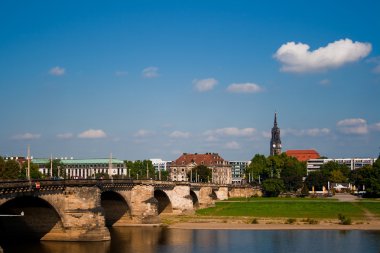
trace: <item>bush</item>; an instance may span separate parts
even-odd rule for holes
[[[317,220],[308,218],[301,221],[303,222],[314,225],[314,224],[318,224],[320,222]]]
[[[345,225],[351,225],[352,221],[351,222],[351,218],[347,217],[344,215],[339,213],[338,216],[339,221],[340,219],[340,224]]]
[[[286,224],[294,224],[297,220],[293,218],[288,218],[285,223]]]
[[[272,179],[267,179],[263,182],[262,187],[264,191],[266,197],[276,197],[282,192],[285,190],[285,186],[284,185],[283,180],[275,178],[270,178]]]
[[[255,217],[251,222],[251,224],[258,224],[259,223],[257,219]]]

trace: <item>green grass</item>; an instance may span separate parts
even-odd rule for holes
[[[214,216],[241,216],[264,217],[277,218],[278,217],[294,218],[335,219],[337,218],[339,213],[341,213],[353,219],[360,219],[364,217],[364,213],[359,205],[348,202],[342,202],[320,199],[308,199],[286,198],[259,198],[250,201],[232,202],[217,202],[215,207],[211,208],[197,210],[197,215]]]
[[[370,212],[379,217],[380,217],[380,202],[378,201],[360,201],[362,202],[358,202],[357,205],[366,209]]]

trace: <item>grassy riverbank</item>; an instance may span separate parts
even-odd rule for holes
[[[339,214],[343,214],[355,220],[366,220],[367,218],[378,219],[380,218],[380,201],[370,201],[364,200],[353,202],[341,202],[336,200],[326,199],[312,199],[290,198],[252,198],[248,199],[233,199],[229,201],[217,201],[215,207],[197,210],[197,216],[216,217],[246,217],[269,218],[301,218],[324,219],[336,219]]]

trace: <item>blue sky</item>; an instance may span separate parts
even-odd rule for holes
[[[132,160],[150,158],[175,159],[183,152],[218,152],[227,160],[249,160],[257,153],[268,155],[270,130],[273,125],[274,112],[278,111],[278,120],[284,149],[315,149],[322,155],[330,157],[377,157],[380,150],[380,36],[379,1],[316,1],[135,1],[10,1],[2,0],[0,4],[0,83],[1,96],[0,155],[25,155],[29,143],[34,157],[74,157],[79,158],[108,157],[111,151],[116,158]]]

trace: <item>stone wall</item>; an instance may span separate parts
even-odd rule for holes
[[[229,197],[232,198],[240,198],[245,197],[247,198],[255,196],[261,197],[263,194],[261,190],[257,188],[249,187],[233,187],[229,189]]]

